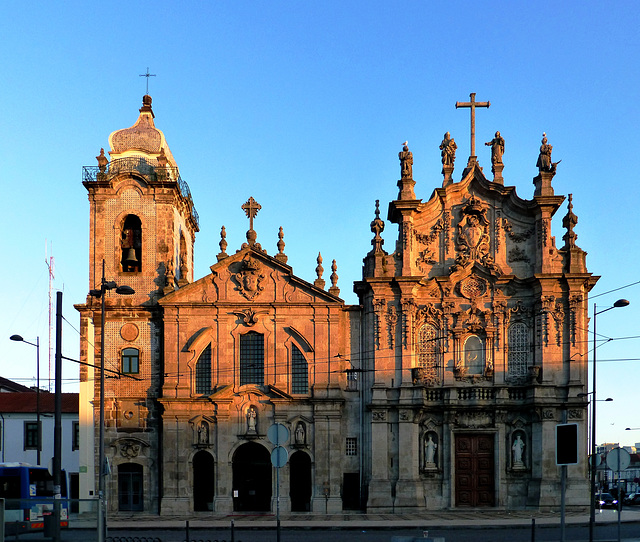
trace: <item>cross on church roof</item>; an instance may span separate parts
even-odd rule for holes
[[[261,208],[261,205],[255,201],[253,197],[250,197],[248,201],[240,207],[245,211],[245,212],[250,221],[250,230],[253,230],[253,219]]]
[[[141,74],[138,76],[142,77],[146,77],[146,93],[148,96],[149,92],[148,88],[149,82],[149,77],[153,77],[157,76],[154,74],[150,74],[149,72],[149,69],[147,66],[147,70],[145,74]]]
[[[475,107],[483,107],[490,108],[490,102],[475,102],[475,93],[470,93],[470,102],[456,102],[456,108],[471,108],[471,152],[470,156],[476,157],[475,150]]]

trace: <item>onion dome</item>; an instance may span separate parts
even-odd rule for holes
[[[139,111],[140,115],[135,124],[128,128],[115,131],[109,136],[110,154],[112,160],[132,156],[144,156],[148,160],[152,161],[163,155],[171,167],[177,167],[174,159],[169,149],[163,132],[155,127],[154,120],[155,115],[152,110],[152,97],[146,94],[143,98],[143,104]]]

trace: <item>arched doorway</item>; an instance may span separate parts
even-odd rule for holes
[[[212,505],[214,497],[214,485],[215,481],[214,474],[214,460],[210,453],[203,451],[198,451],[193,458],[193,493],[194,511],[203,511],[212,510]]]
[[[253,442],[249,442],[240,446],[236,451],[233,457],[233,493],[234,511],[270,511],[272,488],[272,467],[269,453],[266,448]]]
[[[308,454],[301,451],[297,451],[290,457],[290,488],[291,510],[295,512],[306,511],[310,511],[310,507],[312,490],[311,469],[311,460]]]

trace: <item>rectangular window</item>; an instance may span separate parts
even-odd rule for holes
[[[139,374],[139,351],[134,348],[125,348],[122,352],[122,374]]]
[[[24,450],[34,450],[41,449],[40,444],[40,429],[37,422],[24,422]]]
[[[73,421],[73,431],[72,450],[79,450],[80,446],[79,447],[80,437],[80,427],[79,422],[75,421]]]
[[[348,456],[356,456],[358,452],[357,445],[357,438],[355,437],[347,437],[346,440],[346,448],[345,448],[347,457]]]
[[[240,336],[240,385],[254,384],[259,385],[264,385],[264,336],[256,332],[250,332]]]
[[[359,369],[347,369],[346,372],[347,386],[346,391],[358,391],[358,373]]]

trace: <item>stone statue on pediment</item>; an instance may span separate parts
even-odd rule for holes
[[[457,145],[454,140],[451,136],[449,132],[446,132],[442,141],[439,147],[441,151],[441,158],[443,166],[454,166],[455,158],[455,154],[457,149]]]
[[[491,141],[485,143],[486,146],[491,146],[491,152],[492,150],[491,159],[492,165],[494,166],[497,164],[502,164],[502,157],[504,153],[505,146],[505,142],[499,131],[496,131],[495,136]]]

